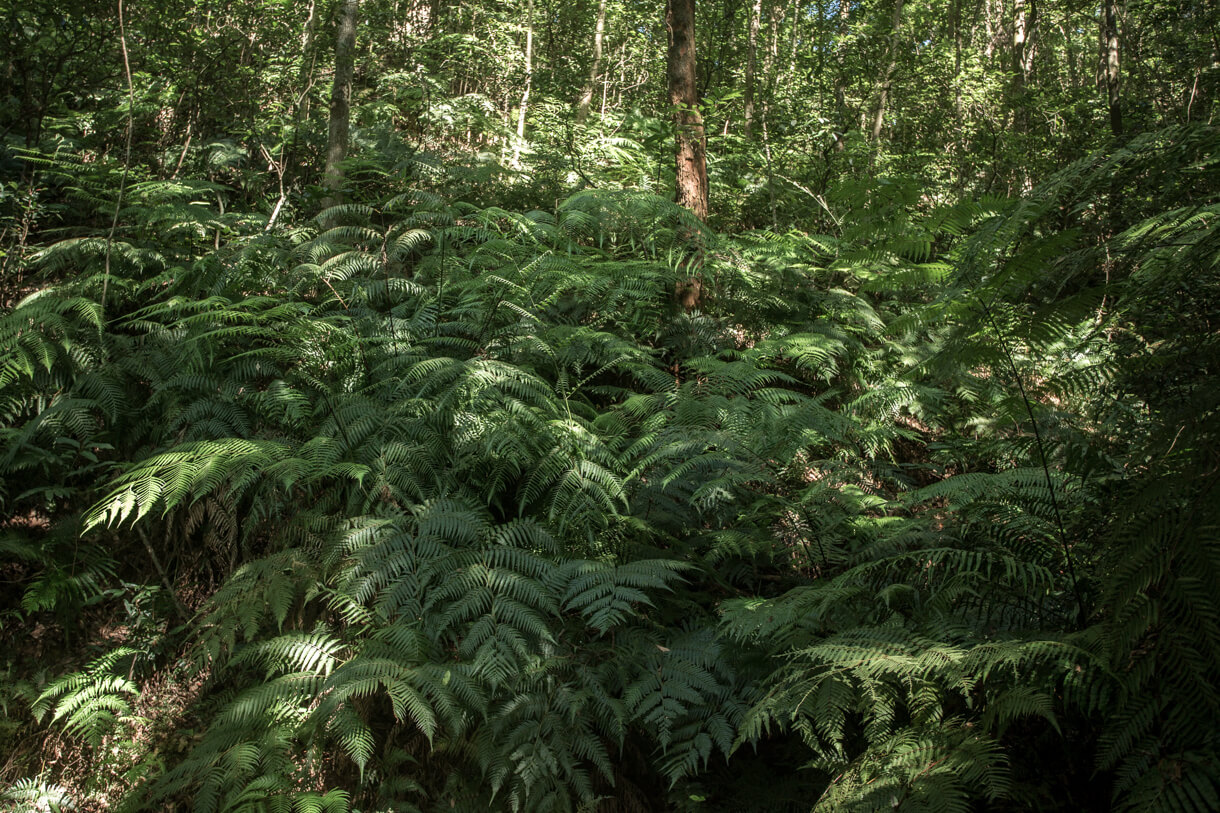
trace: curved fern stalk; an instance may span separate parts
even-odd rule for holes
[[[1042,468],[1046,485],[1049,492],[1061,548],[1068,570],[1077,604],[1078,614],[1077,624],[1082,626],[1087,623],[1088,613],[1080,587],[1072,554],[1050,470],[1044,441],[1022,378],[1007,344],[1006,340],[997,323],[991,310],[981,298],[975,297],[994,330],[1025,408],[1032,429]]]

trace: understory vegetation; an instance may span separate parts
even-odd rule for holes
[[[906,165],[918,151],[851,139],[841,154],[827,131],[824,167],[773,167],[737,188],[760,151],[751,141],[712,160],[712,214],[706,222],[672,200],[657,152],[671,149],[669,123],[636,110],[602,111],[599,127],[556,129],[518,157],[488,155],[443,122],[468,96],[412,104],[414,124],[361,129],[338,192],[316,185],[321,159],[286,174],[289,132],[260,176],[239,136],[175,155],[141,143],[142,99],[120,79],[108,115],[124,124],[104,151],[62,119],[27,144],[9,137],[0,215],[4,308],[0,315],[0,810],[394,811],[1209,810],[1220,808],[1220,158],[1220,128],[1199,120],[1146,127],[1045,161],[1032,179],[1011,153],[979,174],[947,181]],[[537,127],[567,115],[541,97]]]

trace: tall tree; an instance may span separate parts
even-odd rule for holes
[[[837,110],[840,117],[839,125],[834,132],[834,147],[836,151],[844,151],[846,143],[845,139],[849,124],[849,113],[846,96],[846,88],[848,80],[846,57],[849,23],[850,6],[847,0],[838,0],[837,26],[835,38],[835,57],[836,67],[833,91]]]
[[[1123,128],[1121,104],[1121,81],[1117,0],[1102,0],[1100,19],[1101,27],[1101,76],[1107,96],[1111,129],[1114,135],[1121,135]]]
[[[788,70],[790,76],[795,77],[797,52],[800,41],[800,25],[803,10],[801,6],[801,0],[796,0],[792,4],[792,20],[789,33],[789,65]]]
[[[762,0],[753,0],[749,11],[747,45],[747,58],[745,72],[744,107],[744,135],[747,140],[752,137],[753,124],[755,116],[755,102],[757,78],[757,46],[761,23]]]
[[[886,66],[878,82],[877,105],[871,132],[872,141],[876,141],[880,136],[884,120],[884,115],[889,93],[892,87],[893,75],[897,67],[899,39],[901,34],[902,14],[904,7],[904,0],[895,0],[891,25],[891,31],[887,53],[887,59]]]
[[[668,39],[667,79],[669,99],[676,130],[676,201],[693,212],[701,220],[706,219],[708,211],[708,182],[706,160],[706,139],[703,120],[698,105],[695,41],[695,0],[668,0],[666,14]]]
[[[512,164],[516,165],[521,163],[521,145],[526,139],[526,110],[529,104],[529,93],[533,88],[533,0],[529,0],[526,6],[526,88],[521,90],[521,106],[517,111],[517,144],[512,151]]]
[[[347,155],[350,124],[350,103],[353,81],[355,40],[359,6],[359,0],[344,0],[341,12],[335,47],[335,65],[334,80],[331,97],[328,144],[323,184],[328,193],[326,203],[340,201],[344,175],[342,164]]]
[[[1013,82],[1012,86],[1014,99],[1019,99],[1023,91],[1025,82],[1027,28],[1026,21],[1026,10],[1027,0],[1014,0],[1013,5],[1012,34],[1012,48],[1011,53]]]
[[[1009,84],[1010,102],[1014,115],[1014,127],[1023,132],[1027,127],[1028,112],[1026,98],[1026,87],[1032,70],[1037,14],[1037,6],[1033,0],[1013,0],[1013,9],[1011,47],[1011,80]]]
[[[598,10],[595,27],[593,57],[587,82],[582,90],[576,112],[576,124],[584,124],[587,119],[596,83],[601,74],[605,25],[606,21],[607,0],[599,0]]]

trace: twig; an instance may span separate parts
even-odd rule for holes
[[[342,297],[326,277],[321,277],[322,280],[336,297],[345,310],[350,310],[347,304]]]
[[[176,179],[182,167],[192,141],[193,135],[193,117],[188,123],[186,140],[174,170],[171,176],[171,180]]]
[[[806,187],[792,179],[780,173],[774,173],[777,178],[787,181],[799,190],[805,193],[811,197],[825,210],[837,227],[841,227],[842,223],[841,219],[834,214],[829,207],[822,195],[813,192]]]
[[[179,598],[166,570],[158,557],[144,526],[137,524],[134,527],[137,535],[143,544],[153,565],[161,579],[162,583],[173,603],[181,621],[186,622],[190,620],[191,614]]]

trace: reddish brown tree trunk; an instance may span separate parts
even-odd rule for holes
[[[669,0],[667,4],[666,21],[669,39],[667,76],[670,103],[672,107],[677,136],[676,142],[676,201],[693,212],[701,220],[705,220],[708,212],[708,183],[706,161],[706,140],[703,121],[697,106],[698,100],[696,77],[695,32],[694,28],[695,12],[694,0]]]

